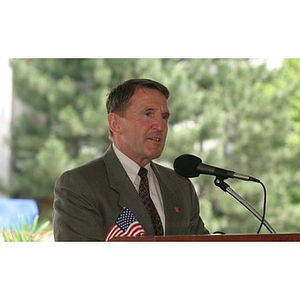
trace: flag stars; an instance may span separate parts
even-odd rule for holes
[[[127,208],[126,208],[121,211],[121,212],[117,218],[117,219],[107,234],[105,241],[106,240],[107,241],[113,238],[113,237],[124,236],[143,236],[145,235],[145,231],[137,220],[133,213]]]

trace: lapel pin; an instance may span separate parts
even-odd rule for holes
[[[176,213],[179,213],[180,212],[180,208],[177,206],[175,206],[174,209]]]

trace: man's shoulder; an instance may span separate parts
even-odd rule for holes
[[[99,158],[89,161],[76,167],[65,170],[58,178],[56,182],[56,185],[70,185],[74,186],[74,184],[77,185],[81,185],[81,183],[85,182],[89,182],[90,184],[99,176],[94,176],[97,174],[101,174],[103,168],[102,165],[102,159],[100,156]]]
[[[103,163],[103,158],[101,157],[99,157],[92,160],[86,162],[74,167],[67,170],[63,173],[83,173],[90,172],[96,169],[99,169]]]
[[[111,155],[111,153],[108,148],[108,150],[106,151],[98,157],[91,160],[83,163],[70,169],[65,171],[65,173],[88,173],[97,171],[97,172],[105,167],[105,161],[107,157]]]

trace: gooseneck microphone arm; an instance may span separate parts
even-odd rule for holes
[[[231,195],[232,196],[237,200],[245,207],[255,216],[259,219],[262,224],[267,228],[270,233],[276,233],[276,232],[272,226],[267,222],[264,217],[262,217],[260,213],[250,204],[233,190],[224,180],[224,178],[220,177],[216,177],[215,182],[214,180],[215,185],[219,187],[224,191]]]

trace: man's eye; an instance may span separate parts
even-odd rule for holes
[[[162,118],[163,116],[163,119],[168,120],[169,118],[169,114],[163,114]]]

